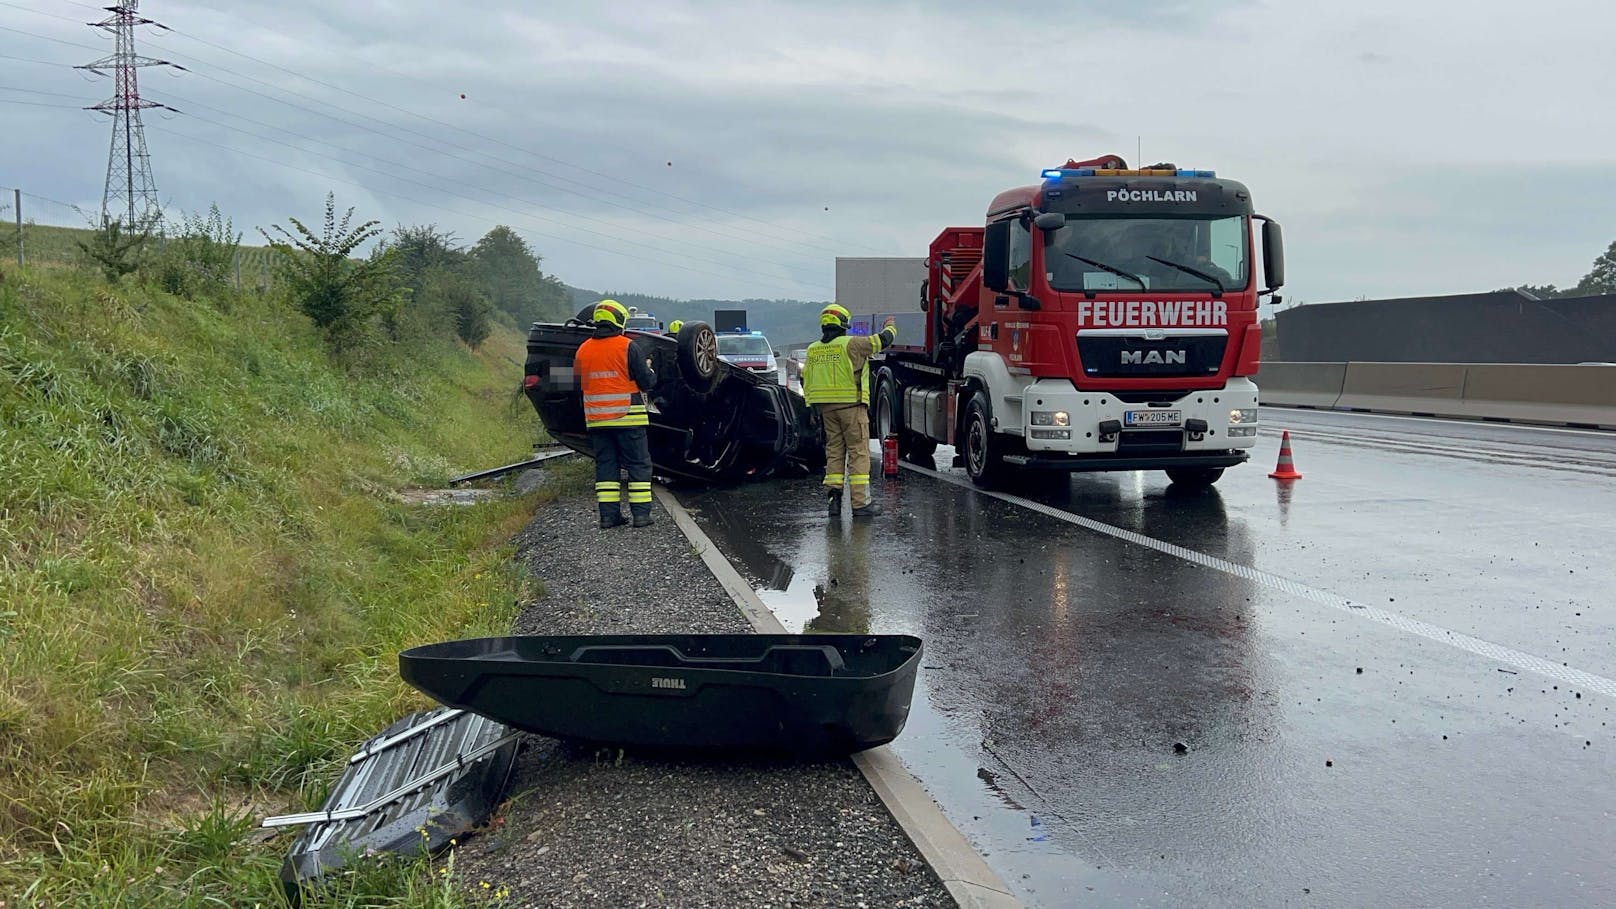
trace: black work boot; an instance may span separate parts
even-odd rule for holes
[[[599,528],[604,529],[609,529],[625,525],[630,522],[622,515],[621,506],[617,503],[599,503]]]
[[[655,522],[649,505],[631,505],[631,510],[633,515],[632,524],[633,528],[642,528],[652,526]]]
[[[842,492],[838,490],[829,494],[828,499],[828,517],[839,517],[842,512]]]
[[[882,508],[879,504],[872,501],[861,507],[856,507],[852,509],[852,516],[855,518],[867,518],[877,516],[882,514]]]

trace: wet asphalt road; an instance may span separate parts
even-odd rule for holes
[[[1038,475],[995,498],[973,491],[940,452],[941,476],[910,471],[876,488],[889,513],[874,522],[827,524],[819,491],[808,481],[682,493],[681,498],[789,628],[919,633],[927,649],[910,725],[893,747],[1028,906],[1591,906],[1616,904],[1616,534],[1616,434],[1267,409],[1257,454],[1204,495],[1177,495],[1159,474]],[[1290,428],[1301,480],[1286,486],[1269,479],[1280,428]]]

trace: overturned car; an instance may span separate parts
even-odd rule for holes
[[[823,441],[817,416],[797,392],[719,359],[716,334],[705,322],[685,323],[676,336],[629,330],[628,335],[647,353],[658,380],[649,397],[650,419],[648,441],[655,472],[664,477],[704,483],[720,483],[783,476],[804,476],[823,468]],[[576,350],[594,331],[588,309],[564,323],[534,323],[529,331],[523,389],[550,435],[558,442],[587,455],[591,452],[578,380],[572,369]]]

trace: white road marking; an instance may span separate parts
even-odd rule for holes
[[[1616,680],[1574,668],[1561,663],[1363,603],[1245,565],[1239,564],[1004,492],[977,488],[967,479],[902,462],[904,468],[1102,534],[1237,577],[1322,605],[1564,683],[1570,686],[1616,698]]]

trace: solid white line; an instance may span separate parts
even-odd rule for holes
[[[1580,435],[1609,439],[1616,438],[1616,431],[1579,429],[1517,422],[1497,422],[1475,419],[1430,417],[1374,412],[1363,412],[1325,408],[1308,408],[1271,404],[1259,404],[1260,408],[1284,411],[1355,418],[1401,420],[1457,426],[1485,427],[1507,431],[1512,430],[1520,431]]]
[[[1322,605],[1555,680],[1574,687],[1616,698],[1616,680],[1580,670],[1531,654],[1362,603],[1287,578],[1213,556],[1004,492],[977,488],[969,480],[903,462],[902,467],[1039,513],[1099,533],[1253,582]]]
[[[889,747],[883,746],[854,754],[852,760],[903,831],[961,909],[1023,909],[1022,903],[963,835]],[[757,633],[787,633],[784,626],[671,493],[657,485],[655,495]]]

